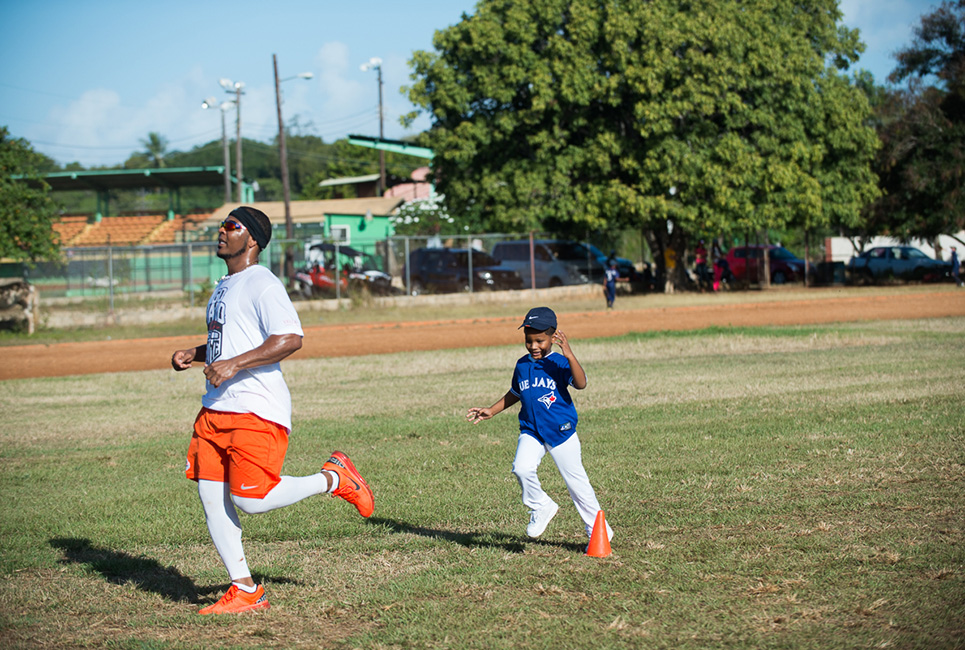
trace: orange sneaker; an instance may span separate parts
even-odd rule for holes
[[[332,493],[333,497],[337,496],[355,505],[362,516],[367,518],[374,512],[374,498],[372,492],[351,461],[345,454],[339,451],[334,451],[327,462],[323,464],[322,470],[333,471],[339,475],[339,485]]]
[[[228,591],[214,604],[201,609],[198,613],[202,615],[215,614],[230,614],[270,608],[265,591],[262,586],[258,585],[256,591],[250,594],[240,589],[236,585],[232,584]]]

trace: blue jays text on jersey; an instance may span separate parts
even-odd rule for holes
[[[556,446],[567,440],[576,430],[578,416],[568,390],[572,382],[572,373],[568,360],[561,354],[555,352],[542,359],[534,359],[528,354],[517,361],[510,390],[520,399],[521,405],[519,413],[520,431],[536,438],[545,444]]]
[[[552,391],[555,391],[556,387],[556,383],[553,379],[546,377],[536,377],[532,385],[535,388],[544,387],[542,388],[547,388]],[[530,389],[530,379],[525,379],[520,381],[520,390],[523,391]]]

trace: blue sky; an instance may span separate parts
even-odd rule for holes
[[[171,150],[185,150],[221,137],[219,111],[200,108],[204,98],[231,99],[218,84],[220,77],[246,83],[242,106],[242,136],[268,143],[277,132],[272,55],[277,54],[281,78],[312,71],[313,80],[292,79],[283,84],[285,122],[297,117],[304,131],[330,142],[351,133],[378,136],[378,90],[376,72],[359,70],[372,56],[382,58],[386,138],[398,138],[424,130],[429,124],[424,117],[407,130],[399,124],[399,117],[414,108],[398,90],[410,83],[408,63],[414,50],[431,50],[433,33],[459,21],[464,12],[472,14],[476,0],[370,0],[358,3],[332,0],[220,1],[209,0],[149,2],[125,0],[0,0],[0,19],[6,28],[0,47],[0,123],[60,163],[77,161],[85,165],[120,165],[153,130],[167,139]],[[894,66],[893,52],[911,41],[913,24],[940,3],[917,0],[842,0],[843,24],[860,30],[867,49],[859,64],[882,82]],[[227,112],[229,138],[234,130],[235,111]]]

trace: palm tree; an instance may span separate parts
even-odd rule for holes
[[[149,132],[148,136],[140,141],[145,149],[143,153],[148,159],[152,161],[155,168],[161,168],[166,166],[164,158],[168,144],[168,140],[156,132]]]

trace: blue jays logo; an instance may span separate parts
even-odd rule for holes
[[[556,400],[555,393],[549,392],[537,400],[541,402],[549,409]]]

